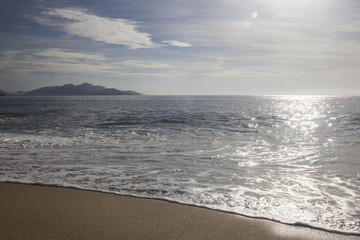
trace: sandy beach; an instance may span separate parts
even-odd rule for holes
[[[331,240],[360,239],[360,237],[336,234],[304,227],[290,226],[266,220],[253,219],[233,214],[158,200],[140,198],[65,188],[5,183],[0,183],[0,239],[8,240],[13,239],[138,239],[244,239],[248,240],[263,239],[322,239]]]

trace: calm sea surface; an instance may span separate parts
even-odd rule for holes
[[[164,199],[234,212],[251,216],[263,217],[289,223],[297,222],[328,229],[360,234],[360,97],[336,97],[268,96],[262,97],[242,96],[238,97],[218,96],[128,96],[92,97],[0,97],[0,181],[49,184]]]

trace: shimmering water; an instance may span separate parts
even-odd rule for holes
[[[121,96],[114,97],[0,97],[0,181],[50,184],[165,199],[272,219],[290,223],[298,222],[333,230],[360,233],[360,97],[313,97],[291,96],[239,97],[217,96]]]

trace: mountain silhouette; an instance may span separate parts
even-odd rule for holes
[[[0,91],[0,96],[9,96],[12,95],[8,93],[1,90]]]
[[[27,92],[24,93],[24,95],[29,96],[64,96],[69,95],[67,96],[74,95],[141,95],[140,93],[133,91],[123,91],[112,88],[111,89],[103,87],[104,86],[95,86],[91,84],[87,83],[84,83],[80,85],[67,84],[62,86],[45,87],[37,89]]]

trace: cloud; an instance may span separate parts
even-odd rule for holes
[[[146,69],[166,69],[171,68],[171,65],[167,63],[156,62],[152,61],[147,61],[141,60],[143,61],[135,60],[127,60],[122,62],[118,64],[129,68]]]
[[[93,54],[78,53],[76,52],[71,52],[61,49],[54,48],[50,49],[47,49],[43,51],[36,52],[35,55],[55,59],[59,61],[74,62],[76,62],[80,60],[87,61],[95,61],[93,60],[99,61],[103,61],[107,59],[102,56]]]
[[[149,33],[142,32],[138,30],[139,26],[140,26],[138,22],[120,18],[110,18],[97,16],[88,12],[86,9],[76,8],[65,8],[63,9],[48,9],[42,12],[42,16],[25,16],[28,18],[42,25],[55,27],[61,29],[70,35],[87,38],[96,41],[112,44],[124,45],[130,49],[151,48],[162,46],[154,42],[153,42]],[[174,40],[161,41],[169,46],[180,47],[191,47],[192,44],[185,42]]]
[[[139,26],[137,22],[119,18],[114,18],[100,17],[90,13],[83,9],[75,8],[66,8],[64,9],[46,9],[41,17],[35,16],[28,17],[34,21],[43,25],[59,27],[68,34],[110,44],[116,44],[123,45],[131,49],[148,48],[154,48],[158,45],[152,41],[150,34],[138,31]]]
[[[174,75],[172,65],[166,62],[149,60],[129,60],[117,61],[114,59],[108,59],[102,55],[85,53],[73,52],[69,50],[54,48],[37,51],[32,50],[16,51],[6,51],[0,52],[0,72],[15,73],[40,74],[54,75],[52,74],[62,75],[85,76],[89,74],[93,75],[100,74],[103,76],[165,76],[169,77]]]
[[[192,45],[193,44],[178,41],[174,40],[166,40],[168,41],[163,41],[161,42],[166,43],[170,45],[170,46],[181,47],[191,47]]]
[[[7,72],[37,73],[79,73],[77,74],[86,73],[109,73],[111,67],[106,65],[105,62],[106,58],[100,55],[81,53],[71,52],[61,49],[57,49],[48,49],[41,51],[8,51],[0,52],[1,59],[0,62],[0,71]]]

